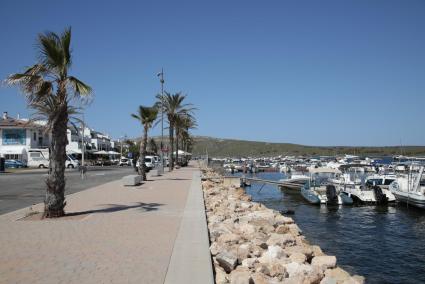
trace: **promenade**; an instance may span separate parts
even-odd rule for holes
[[[72,215],[56,220],[19,220],[30,211],[26,208],[0,216],[0,283],[165,283],[213,283],[211,260],[208,248],[208,233],[206,225],[199,170],[188,166],[159,177],[149,177],[148,181],[142,185],[133,187],[124,187],[119,180],[99,186],[67,196],[67,204],[66,211]],[[42,211],[43,204],[33,205],[33,211]]]

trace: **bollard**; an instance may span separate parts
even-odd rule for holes
[[[4,157],[0,157],[0,172],[4,172],[5,170],[5,159]]]

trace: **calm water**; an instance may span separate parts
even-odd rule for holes
[[[306,203],[299,194],[293,193],[286,194],[280,190],[276,186],[266,185],[260,190],[261,184],[253,184],[252,187],[247,187],[247,192],[252,196],[253,200],[264,204],[268,207],[278,210],[293,209],[296,213],[291,216],[302,230],[307,239],[313,244],[319,245],[325,253],[337,256],[338,264],[351,273],[365,276],[368,283],[425,283],[425,212],[414,208],[407,208],[403,205],[383,206],[367,206],[355,207],[343,206],[339,207],[315,206]],[[266,179],[277,180],[283,178],[283,174],[277,173],[259,173],[255,176]]]

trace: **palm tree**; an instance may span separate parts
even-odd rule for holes
[[[149,141],[148,145],[149,147],[150,152],[154,153],[155,154],[159,153],[158,152],[158,147],[156,142],[154,138],[150,138]]]
[[[44,211],[44,216],[48,218],[55,217],[59,217],[65,214],[64,208],[66,204],[65,199],[65,178],[64,174],[65,170],[67,135],[67,127],[70,113],[76,110],[71,104],[73,99],[78,101],[83,102],[82,98],[87,98],[92,91],[90,87],[75,77],[69,76],[68,72],[72,64],[70,47],[71,39],[71,28],[66,28],[63,33],[59,35],[52,32],[48,32],[38,35],[37,42],[39,57],[39,62],[28,69],[23,73],[12,74],[6,79],[6,83],[10,85],[18,85],[26,97],[29,107],[37,110],[38,114],[42,115],[47,118],[47,127],[51,132],[52,136],[50,148],[49,163],[49,173],[46,182],[47,188],[44,202],[45,206]]]
[[[189,135],[189,129],[197,128],[196,127],[196,119],[189,113],[184,113],[186,114],[178,115],[176,118],[175,124],[176,138],[176,158],[177,164],[179,160],[178,157],[179,143],[179,139],[181,142],[183,150],[185,148],[184,146],[185,140]]]
[[[153,107],[139,106],[138,114],[131,114],[132,117],[140,121],[143,127],[144,131],[140,147],[140,155],[139,162],[140,166],[139,168],[139,172],[142,176],[143,180],[146,180],[146,174],[144,164],[146,153],[147,144],[148,138],[148,130],[153,127],[158,115],[158,110],[155,106]]]
[[[169,164],[170,172],[174,167],[174,160],[173,156],[174,148],[174,132],[175,128],[176,120],[179,115],[190,114],[193,110],[192,105],[183,103],[186,96],[181,94],[181,92],[176,93],[172,95],[166,91],[164,97],[158,95],[156,96],[158,100],[156,104],[158,106],[163,106],[163,110],[167,117],[169,125],[169,136],[170,150],[169,154],[170,154]]]

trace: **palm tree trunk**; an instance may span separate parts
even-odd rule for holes
[[[140,164],[139,170],[139,174],[143,176],[142,177],[143,181],[146,181],[145,161],[145,160],[147,144],[147,140],[148,130],[145,126],[144,130],[144,134],[143,138],[141,142],[140,149],[140,159],[139,166]]]
[[[179,158],[178,154],[179,146],[179,127],[176,127],[176,165],[179,165]]]
[[[173,155],[174,149],[174,136],[173,138],[174,131],[174,127],[172,123],[170,122],[169,130],[170,146],[169,165],[169,169],[171,172],[174,168],[174,159]]]
[[[44,211],[44,217],[51,218],[65,216],[64,208],[66,204],[65,199],[65,166],[66,158],[67,132],[68,115],[67,110],[67,105],[65,104],[60,111],[58,116],[52,127],[52,139],[50,148],[49,163],[49,174],[46,181],[47,188],[44,202],[45,206]]]

